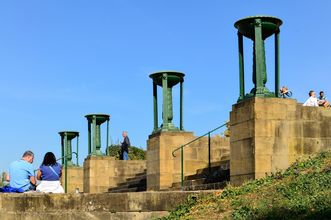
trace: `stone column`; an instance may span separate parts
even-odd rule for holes
[[[245,92],[244,75],[244,59],[243,42],[243,36],[239,31],[238,34],[238,40],[239,64],[239,82],[240,92],[238,100],[239,101],[243,100],[245,96]]]
[[[254,39],[254,61],[253,59],[254,65],[253,76],[255,76],[255,82],[253,77],[253,79],[256,89],[256,96],[258,96],[265,93],[265,85],[267,81],[266,67],[265,56],[265,52],[264,41],[262,37],[262,23],[261,19],[256,19],[254,25],[255,25],[254,32],[255,30]]]
[[[253,97],[278,97],[279,79],[279,61],[278,38],[279,28],[283,22],[281,20],[275,17],[265,16],[255,16],[253,17],[249,17],[238,20],[235,24],[235,26],[238,30],[239,61],[239,76],[240,94],[237,102]],[[243,47],[243,36],[247,37],[253,41],[253,70],[252,79],[254,84],[254,88],[247,94],[245,94],[244,89],[244,70]],[[266,62],[265,53],[265,40],[274,34],[275,34],[275,87],[275,93],[269,91],[267,87],[266,88],[267,78]]]
[[[279,97],[279,93],[280,87],[279,82],[280,84],[280,57],[279,40],[279,35],[280,31],[278,30],[275,34],[275,91],[276,97]]]

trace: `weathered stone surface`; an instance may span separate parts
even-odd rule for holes
[[[40,193],[12,194],[0,194],[0,219],[9,220],[25,219],[27,220],[61,219],[119,219],[150,219],[154,217],[161,217],[181,203],[184,202],[188,195],[195,195],[197,196],[213,192],[183,192],[177,191],[175,192],[154,192],[132,193],[127,193],[81,194],[44,194]]]
[[[24,213],[10,212],[2,213],[0,210],[0,218],[4,220],[16,220],[20,219],[29,220],[42,220],[46,219],[51,220],[56,220],[60,219],[67,220],[84,220],[88,219],[101,220],[145,220],[156,219],[160,217],[164,216],[168,214],[168,212],[129,212],[131,213],[123,212],[112,213],[110,212],[78,212],[80,211],[74,212],[58,212],[36,213]]]
[[[192,132],[160,132],[150,136],[147,142],[147,190],[164,190],[172,187],[172,184],[180,181],[181,175],[181,154],[180,150],[175,153],[176,157],[173,157],[172,152],[173,150],[190,141],[196,138]],[[184,148],[184,176],[195,174],[197,170],[208,166],[208,137],[204,137],[199,140],[189,145]],[[222,160],[228,160],[230,152],[229,147],[229,138],[225,138],[218,135],[211,137],[211,162],[219,162]]]
[[[158,190],[170,188],[173,182],[172,176],[176,171],[177,173],[181,170],[174,170],[174,164],[178,164],[180,156],[180,152],[177,152],[177,157],[173,158],[172,153],[173,150],[181,145],[186,143],[192,139],[194,135],[190,132],[160,132],[150,136],[147,142],[147,190]]]
[[[84,186],[83,188],[84,178],[84,172],[83,167],[68,167],[67,170],[67,176],[68,174],[67,183],[67,191],[68,193],[72,193],[75,192],[76,188],[80,190],[82,193]],[[63,188],[65,184],[64,183],[65,171],[63,167],[62,172],[62,174],[61,181]]]
[[[121,183],[125,182],[127,178],[132,178],[137,174],[145,172],[146,168],[146,161],[140,160],[127,160],[129,161],[115,160],[114,158],[107,156],[90,156],[84,160],[84,193],[94,193],[107,192],[109,188],[114,187]]]
[[[234,184],[239,184],[247,178],[259,178],[265,176],[266,173],[274,172],[280,169],[285,169],[297,159],[312,154],[331,149],[331,109],[312,107],[304,107],[292,99],[268,98],[253,98],[234,105],[230,114],[230,131],[231,135],[230,140],[231,182]]]

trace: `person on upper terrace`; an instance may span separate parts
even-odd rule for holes
[[[319,106],[328,107],[330,107],[330,102],[328,102],[323,91],[320,91],[318,99],[318,102]]]
[[[290,98],[292,96],[292,92],[285,86],[283,86],[280,90],[280,97],[285,98]]]
[[[316,97],[315,91],[311,90],[309,93],[309,97],[303,105],[304,106],[311,106],[318,107],[319,105],[318,106],[318,101]]]

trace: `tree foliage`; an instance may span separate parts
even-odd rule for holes
[[[130,146],[129,149],[129,159],[132,160],[145,160],[146,158],[146,151],[140,148],[134,146]],[[121,148],[120,145],[112,145],[108,147],[106,154],[117,159],[119,159],[120,151]]]

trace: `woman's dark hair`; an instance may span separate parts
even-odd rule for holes
[[[44,157],[42,164],[43,165],[48,166],[52,166],[57,164],[55,156],[52,152],[47,152]]]

